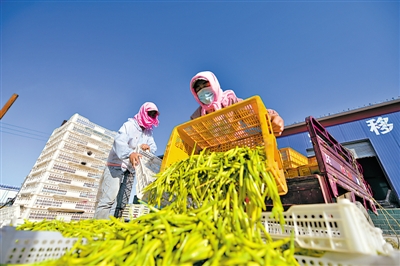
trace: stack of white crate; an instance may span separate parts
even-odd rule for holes
[[[78,114],[74,114],[71,118],[53,132],[34,166],[25,180],[14,204],[20,206],[21,218],[33,221],[60,219],[66,221],[88,219],[93,218],[95,201],[100,178],[104,170],[106,160],[116,133],[93,123]]]
[[[310,251],[320,251],[314,253],[314,256],[310,255],[294,255],[297,261],[300,266],[313,265],[341,266],[372,265],[399,265],[400,257],[400,251],[394,250],[392,246],[384,240],[381,229],[373,226],[369,222],[357,205],[347,199],[338,199],[338,203],[326,204],[316,204],[294,205],[283,213],[284,223],[283,225],[273,217],[272,212],[266,212],[261,216],[266,230],[273,239],[279,239],[288,238],[293,235],[295,244],[304,249]]]
[[[122,213],[122,217],[126,220],[132,220],[137,218],[150,212],[150,210],[146,205],[140,204],[127,204]]]

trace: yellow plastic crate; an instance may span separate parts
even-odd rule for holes
[[[304,165],[308,164],[308,158],[297,151],[293,149],[288,147],[289,148],[282,148],[278,150],[281,154],[282,159],[283,163],[283,166],[285,169],[290,168],[295,168]]]
[[[320,173],[318,165],[312,165],[309,164],[305,165],[297,167],[298,172],[299,176],[307,176],[315,174]]]
[[[285,171],[286,172],[285,177],[288,178],[292,178],[300,176],[298,169],[299,168],[286,168]]]
[[[318,165],[309,165],[309,167],[312,175],[313,174],[320,174],[320,170]]]
[[[296,169],[298,169],[298,172],[300,176],[310,176],[311,174],[311,170],[309,166],[310,165],[302,165],[304,166],[300,166]]]
[[[287,186],[284,174],[282,162],[267,110],[259,96],[252,97],[230,106],[198,118],[177,126],[173,130],[166,148],[160,171],[162,171],[167,167],[176,162],[188,158],[192,153],[197,154],[204,149],[214,152],[223,152],[238,147],[248,146],[249,147],[264,146],[267,160],[267,168],[272,172],[278,188],[279,194],[283,195],[287,193]]]

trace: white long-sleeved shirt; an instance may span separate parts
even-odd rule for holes
[[[157,147],[153,137],[153,129],[146,129],[142,130],[135,119],[129,118],[127,122],[124,123],[118,131],[114,139],[113,147],[110,152],[107,160],[107,164],[113,166],[121,166],[121,167],[129,170],[133,168],[129,161],[129,157],[131,153],[136,152],[137,147],[140,147],[141,144],[146,144],[150,146],[150,152],[154,154],[157,150]]]

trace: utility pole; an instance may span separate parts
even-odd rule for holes
[[[14,93],[3,107],[0,112],[0,121],[2,118],[8,110],[18,97],[18,96],[19,95]]]

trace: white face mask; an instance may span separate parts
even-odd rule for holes
[[[197,93],[197,94],[200,101],[204,104],[209,104],[213,102],[214,100],[214,94],[212,89],[210,88],[212,87],[206,87],[202,89]]]

